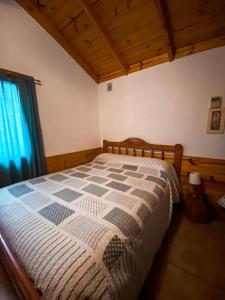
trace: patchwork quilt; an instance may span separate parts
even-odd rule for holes
[[[179,201],[180,187],[175,171],[169,163],[157,159],[136,157],[112,154],[101,154],[92,162],[75,168],[33,179],[4,188],[0,190],[0,227],[4,235],[10,243],[14,251],[38,290],[43,294],[43,298],[48,300],[55,299],[112,299],[131,300],[137,297],[146,276],[150,268],[154,255],[159,248],[170,221],[173,201]]]

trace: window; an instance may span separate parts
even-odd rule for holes
[[[25,160],[30,161],[31,157],[31,142],[28,128],[27,124],[22,107],[20,97],[19,91],[16,84],[10,81],[0,80],[0,163],[3,167],[8,168],[12,163],[17,169],[21,168],[22,159],[27,159]]]

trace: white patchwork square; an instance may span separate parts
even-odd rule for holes
[[[158,175],[159,173],[160,172],[156,169],[155,169],[148,167],[140,167],[139,170],[140,172],[145,174],[152,175]]]
[[[61,187],[62,189],[62,185],[53,181],[48,180],[48,181],[38,184],[37,187],[44,191],[49,193],[53,193],[60,189]]]
[[[99,176],[102,177],[100,176],[104,177],[108,175],[109,173],[109,172],[101,170],[93,169],[93,170],[88,173],[88,174],[93,175]]]
[[[78,207],[82,210],[90,213],[96,215],[100,214],[102,212],[109,207],[109,203],[106,202],[108,201],[101,200],[93,196],[85,195],[83,198],[74,202],[74,205]]]
[[[51,202],[51,198],[46,197],[46,196],[39,192],[34,192],[34,193],[27,195],[23,197],[21,197],[21,201],[22,201],[31,208],[35,210],[44,205],[49,204],[47,203]]]
[[[155,183],[148,181],[147,181],[140,179],[132,178],[128,178],[126,181],[126,183],[134,187],[136,187],[149,190],[149,189],[152,190],[154,188],[155,184]]]
[[[88,183],[82,180],[83,179],[71,178],[71,179],[64,181],[64,184],[71,187],[75,188],[79,188],[78,189],[82,187]]]
[[[130,209],[135,205],[137,201],[138,200],[128,194],[124,194],[116,191],[112,191],[108,196],[107,194],[106,199],[115,203],[117,203]]]

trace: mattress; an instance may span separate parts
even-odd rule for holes
[[[137,298],[144,281],[149,271],[155,254],[160,247],[164,235],[169,225],[172,211],[172,203],[179,201],[180,189],[178,178],[172,165],[164,161],[156,159],[112,154],[101,154],[92,162],[75,168],[18,183],[0,190],[0,228],[35,286],[43,295],[43,299],[90,299],[114,299],[131,300]]]

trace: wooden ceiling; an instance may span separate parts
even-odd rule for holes
[[[98,0],[15,0],[74,58],[74,59],[97,83],[134,72],[148,67],[212,48],[225,45],[225,0]]]

